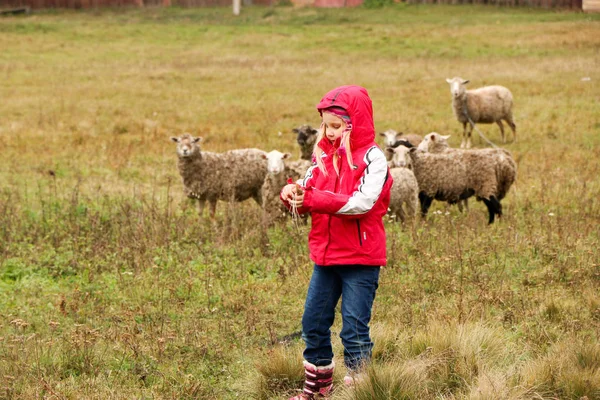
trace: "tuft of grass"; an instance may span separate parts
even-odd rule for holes
[[[555,396],[560,398],[577,399],[587,397],[591,399],[600,397],[600,347],[597,343],[591,344],[576,340],[565,339],[556,343],[549,348],[546,354],[527,363],[523,367],[519,378],[522,385],[546,396]]]
[[[251,394],[259,399],[267,399],[289,395],[293,397],[293,393],[301,389],[305,379],[301,347],[297,346],[278,346],[269,350],[263,357],[256,362],[256,376],[252,386]]]
[[[407,400],[419,398],[426,398],[428,393],[427,388],[427,375],[423,368],[419,368],[414,365],[380,364],[376,364],[368,368],[364,373],[366,376],[351,388],[342,387],[336,390],[332,399],[359,400],[381,400],[388,399]]]

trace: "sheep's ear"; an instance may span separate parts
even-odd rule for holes
[[[416,147],[413,147],[409,149],[409,153],[416,153],[417,149]]]
[[[451,136],[452,135],[448,135],[444,136],[441,136],[443,139],[448,140]]]
[[[293,133],[298,134],[299,133],[299,129],[297,128],[293,128],[292,131]]]
[[[262,154],[260,155],[262,159],[266,160],[268,158],[266,154]]]
[[[180,139],[177,137],[172,137],[169,139],[176,143],[180,143],[179,142]]]
[[[397,133],[395,137],[397,138],[403,136],[404,134],[404,132],[403,131],[399,131],[401,132]]]
[[[292,155],[289,153],[284,153],[282,157],[282,159],[286,159],[290,157]]]
[[[318,130],[313,128],[312,127],[311,132],[314,136],[315,135],[318,133]]]
[[[385,133],[380,132],[379,135],[380,136],[385,137],[386,136]]]
[[[449,83],[453,82],[450,80],[452,79],[447,78],[446,77],[446,82]]]
[[[193,139],[193,143],[197,143],[202,141],[202,137],[197,137]]]
[[[386,147],[385,150],[388,153],[393,154],[395,152],[393,147]]]
[[[435,141],[435,139],[436,135],[431,135],[430,138],[431,141]]]
[[[471,81],[469,80],[463,80],[462,84],[465,85],[469,83]]]

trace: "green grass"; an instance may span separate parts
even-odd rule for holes
[[[302,343],[296,338],[311,267],[306,244],[307,226],[289,223],[264,229],[259,208],[251,202],[233,205],[219,204],[216,221],[198,220],[193,204],[182,196],[174,146],[169,137],[187,131],[204,138],[202,147],[213,152],[248,146],[299,154],[291,129],[305,123],[319,124],[314,106],[327,89],[352,82],[366,87],[373,98],[377,131],[393,129],[422,134],[434,131],[451,135],[451,145],[459,145],[461,128],[452,115],[449,89],[445,79],[457,75],[471,80],[471,87],[501,83],[514,93],[518,142],[506,144],[519,164],[518,180],[503,202],[505,217],[488,228],[484,204],[471,201],[468,214],[435,202],[428,219],[411,230],[386,221],[389,262],[382,275],[374,310],[375,363],[366,383],[353,392],[339,390],[335,399],[460,399],[599,398],[600,260],[600,87],[600,16],[573,12],[475,6],[421,6],[400,4],[379,9],[316,10],[287,7],[245,8],[240,18],[233,17],[229,8],[186,9],[172,8],[39,12],[26,17],[0,17],[0,398],[187,398],[192,399],[283,398],[298,389]],[[333,328],[338,366],[342,365],[339,318]],[[496,126],[479,126],[497,144],[501,137]],[[345,370],[335,372],[339,383]]]

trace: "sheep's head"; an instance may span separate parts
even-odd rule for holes
[[[449,148],[448,141],[450,135],[443,136],[435,132],[431,132],[424,137],[422,141],[417,148],[418,151],[428,152],[432,152],[432,153],[444,151],[445,149]]]
[[[291,129],[293,130],[291,131],[297,135],[297,142],[301,149],[301,158],[307,160],[311,160],[314,148],[315,143],[318,135],[318,130],[313,128],[309,125],[303,125],[298,128]]]
[[[284,171],[285,167],[284,160],[292,156],[288,153],[282,153],[276,150],[274,150],[262,156],[262,158],[267,160],[267,169],[269,174],[276,175]]]
[[[455,77],[451,79],[446,79],[446,80],[450,85],[450,90],[453,97],[454,98],[459,98],[463,96],[466,91],[465,85],[469,83],[469,80],[463,80],[463,79],[459,77]]]
[[[177,144],[177,153],[179,157],[183,158],[192,156],[195,153],[200,151],[200,148],[198,144],[202,139],[201,137],[194,137],[188,133],[186,133],[178,137],[171,137],[171,140]]]
[[[392,129],[387,130],[387,131],[379,133],[380,136],[384,137],[384,146],[390,147],[394,147],[394,145],[399,137],[403,135],[403,133],[402,132],[398,133],[398,132]]]
[[[408,147],[403,145],[399,145],[395,148],[391,147],[386,148],[386,152],[387,151],[392,153],[392,165],[396,168],[405,168],[412,169],[412,158],[410,157],[410,153],[413,147]]]

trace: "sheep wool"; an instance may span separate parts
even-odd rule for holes
[[[506,121],[510,127],[513,133],[514,140],[516,143],[516,126],[514,122],[512,113],[513,101],[512,93],[505,87],[497,85],[483,87],[472,90],[466,90],[465,85],[470,82],[459,77],[445,80],[450,84],[450,89],[452,96],[452,109],[455,116],[459,122],[463,124],[463,135],[461,144],[461,148],[471,148],[471,136],[473,128],[469,120],[469,117],[473,123],[495,123],[499,126],[503,143],[506,143],[504,128],[502,120]]]
[[[267,168],[268,172],[261,187],[263,214],[263,221],[267,226],[276,221],[285,219],[290,213],[280,199],[280,193],[287,180],[290,175],[290,171],[286,166],[285,161],[290,157],[290,153],[282,153],[274,149],[263,157],[267,160]]]
[[[384,137],[384,148],[394,148],[398,146],[397,141],[405,141],[409,142],[413,146],[418,146],[421,142],[423,138],[419,135],[410,133],[406,134],[402,132],[399,133],[392,129],[386,131],[379,134],[380,136]],[[393,153],[385,151],[385,153],[388,161],[390,161]]]
[[[179,137],[172,137],[171,140],[177,143],[178,167],[184,186],[184,192],[188,197],[197,199],[200,216],[202,215],[205,202],[209,201],[211,218],[215,215],[217,200],[232,202],[237,202],[252,198],[262,207],[261,189],[267,172],[266,160],[261,156],[266,155],[264,151],[257,149],[242,149],[232,150],[222,153],[205,152],[200,150],[199,142],[202,138],[196,138],[187,133]]]
[[[468,151],[476,152],[484,157],[488,157],[488,162],[494,164],[497,175],[498,189],[496,196],[501,201],[506,195],[508,191],[516,179],[517,173],[517,166],[515,161],[511,154],[508,150],[501,148],[486,148],[484,149],[473,149]],[[419,145],[418,150],[433,153],[439,153],[453,151],[466,151],[451,148],[448,143],[449,135],[445,136],[433,132],[425,136],[423,142]]]
[[[419,203],[418,196],[419,190],[417,181],[413,172],[407,168],[391,168],[390,173],[393,179],[393,184],[391,188],[390,194],[389,213],[397,219],[399,218],[402,223],[414,220],[417,212]]]
[[[480,151],[449,151],[441,153],[429,153],[419,151],[413,147],[410,151],[415,176],[419,186],[419,196],[422,216],[426,215],[433,199],[448,202],[452,204],[475,195],[478,200],[482,200],[488,209],[489,217],[488,223],[493,223],[496,215],[502,216],[502,208],[500,201],[504,196],[513,182],[509,179],[505,181],[501,176],[504,171],[505,166],[498,166],[497,160],[510,157],[509,153],[499,152],[495,155]]]
[[[299,146],[301,150],[301,159],[311,161],[314,148],[318,134],[318,130],[313,128],[309,125],[303,125],[299,127],[291,130],[297,135],[296,139]]]

